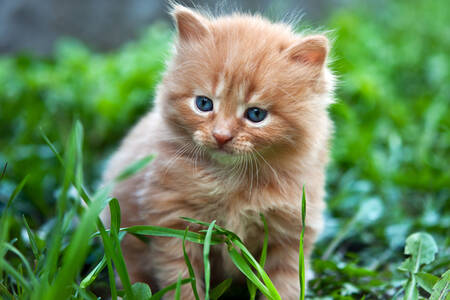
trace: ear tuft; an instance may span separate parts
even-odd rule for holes
[[[209,20],[199,14],[188,8],[180,5],[173,5],[172,15],[175,21],[178,32],[179,39],[182,41],[197,41],[209,34]]]
[[[286,50],[288,53],[290,59],[295,61],[301,63],[316,67],[321,67],[324,65],[329,49],[329,44],[328,40],[325,36],[321,35],[312,35],[314,36],[309,36],[302,39]]]

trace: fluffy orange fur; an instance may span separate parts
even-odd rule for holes
[[[237,233],[257,258],[262,247],[263,229],[259,214],[265,214],[269,228],[269,242],[267,260],[265,268],[284,300],[298,299],[300,291],[298,276],[298,249],[301,226],[301,188],[305,184],[307,203],[307,224],[305,235],[305,254],[308,260],[315,240],[323,225],[325,167],[328,159],[328,142],[333,129],[326,109],[333,100],[334,79],[327,67],[328,41],[324,35],[296,35],[289,25],[271,22],[261,17],[239,14],[213,18],[181,6],[175,6],[173,12],[178,32],[173,55],[157,91],[155,108],[141,119],[124,140],[110,161],[104,176],[106,182],[110,181],[132,162],[152,153],[158,154],[156,160],[139,173],[115,186],[113,194],[121,203],[123,226],[148,224],[183,229],[188,225],[179,216],[212,221]],[[132,281],[148,282],[153,289],[163,287],[176,281],[180,272],[182,277],[188,277],[180,240],[172,238],[154,237],[146,244],[131,236],[126,236],[122,246]],[[233,266],[223,246],[213,246],[211,255],[213,280],[217,282],[226,277],[241,278],[239,271]],[[202,293],[203,266],[201,245],[187,243],[187,249],[198,279],[198,289]],[[267,118],[257,124],[245,118],[245,110],[250,107],[258,107],[268,111]],[[195,105],[196,96],[205,96],[212,100],[215,109],[208,112],[199,111]],[[189,285],[183,285],[181,299],[195,299]]]

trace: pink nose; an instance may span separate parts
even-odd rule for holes
[[[219,133],[213,133],[213,135],[219,146],[220,147],[221,147],[225,144],[233,139],[233,136],[231,134]]]

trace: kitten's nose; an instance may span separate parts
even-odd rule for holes
[[[233,139],[233,136],[230,134],[232,133],[220,132],[213,132],[213,135],[219,146],[220,147],[221,147],[225,144]]]

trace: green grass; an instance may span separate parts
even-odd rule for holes
[[[332,13],[324,27],[333,31],[332,67],[339,76],[338,101],[330,110],[336,129],[327,177],[327,197],[326,228],[313,253],[311,265],[317,276],[309,282],[305,299],[388,299],[443,298],[448,287],[450,258],[450,221],[449,128],[450,36],[448,4],[443,0],[430,1],[416,0],[408,2],[382,2],[382,10],[363,6]],[[161,75],[172,35],[167,25],[155,24],[138,40],[107,54],[94,53],[78,41],[62,40],[50,59],[24,54],[0,57],[0,298],[9,299],[38,298],[59,296],[85,299],[136,294],[141,299],[148,298],[151,291],[143,284],[131,284],[118,243],[125,234],[166,236],[203,244],[210,224],[187,218],[188,222],[202,225],[205,233],[145,226],[121,228],[118,201],[108,198],[106,190],[96,191],[105,160],[135,121],[151,107],[155,87]],[[235,293],[254,299],[261,291],[277,297],[270,280],[262,271],[267,255],[264,250],[257,259],[248,254],[237,236],[215,224],[211,232],[211,245],[225,242],[229,254],[248,278],[247,287]],[[210,299],[225,298],[237,289],[228,280],[217,286],[210,286]],[[107,231],[98,218],[98,210],[106,205],[111,206],[112,229]],[[157,298],[169,290],[176,291],[182,285],[196,286],[192,271],[188,278],[183,278],[153,296]],[[151,156],[131,164],[116,180],[122,180],[151,161]],[[434,254],[425,258],[413,251],[415,244],[426,245]],[[123,291],[116,288],[113,269],[123,284]],[[86,130],[76,123],[79,118]]]
[[[254,299],[257,290],[269,299],[282,299],[264,269],[267,252],[268,234],[266,219],[261,215],[265,231],[264,242],[259,262],[255,259],[236,234],[215,224],[189,218],[182,218],[188,222],[203,226],[208,229],[193,233],[188,226],[184,231],[154,226],[136,226],[120,228],[120,208],[118,200],[107,195],[112,186],[105,186],[91,196],[83,189],[84,184],[82,175],[82,144],[83,130],[81,124],[77,121],[70,136],[64,160],[59,153],[55,152],[65,170],[61,190],[56,205],[57,218],[51,231],[50,243],[46,246],[29,227],[25,217],[22,223],[26,230],[33,259],[27,257],[13,245],[17,239],[10,240],[8,236],[9,230],[10,210],[14,200],[26,184],[27,177],[18,185],[11,195],[0,219],[1,230],[0,243],[0,295],[6,299],[97,299],[90,288],[104,267],[108,269],[110,295],[113,300],[119,295],[127,299],[159,299],[170,290],[175,290],[175,299],[180,299],[180,291],[181,285],[190,283],[197,299],[199,299],[195,284],[197,280],[185,248],[185,241],[203,244],[205,299],[219,299],[231,285],[231,277],[210,290],[211,272],[209,258],[210,246],[214,244],[224,244],[235,266],[247,277],[250,298]],[[184,279],[179,276],[176,282],[162,289],[153,295],[150,287],[144,283],[131,284],[119,243],[125,234],[132,234],[136,236],[162,236],[182,239],[184,256],[190,276]],[[424,233],[415,233],[406,240],[405,254],[410,255],[399,267],[400,271],[408,272],[409,276],[404,285],[397,291],[405,293],[403,299],[418,299],[419,287],[428,292],[433,299],[443,299],[449,283],[449,272],[443,274],[441,279],[434,275],[423,271],[423,266],[432,263],[438,250],[436,243],[431,235]],[[305,268],[303,250],[303,240],[306,216],[306,200],[304,187],[301,198],[302,208],[302,226],[299,249],[299,280],[302,291],[299,299],[305,299]],[[82,271],[93,240],[100,238],[103,245],[104,255],[95,267],[83,278]],[[154,157],[147,157],[133,163],[115,181],[124,180],[152,161]],[[110,210],[110,229],[106,230],[98,215],[108,205]],[[15,255],[20,259],[14,266],[9,263],[6,255]],[[117,290],[114,271],[118,274],[123,286],[123,290]],[[353,267],[352,271],[368,275],[371,271]],[[78,225],[69,231],[69,225],[79,216]],[[70,198],[69,188],[76,188],[76,194]],[[364,214],[364,210],[360,210],[355,216],[355,221]],[[50,148],[55,149],[46,136]],[[86,206],[82,205],[81,200],[85,202]],[[330,255],[331,250],[325,254]]]

